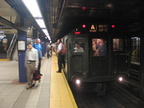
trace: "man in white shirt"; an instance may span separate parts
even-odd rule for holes
[[[39,62],[38,57],[38,53],[37,49],[33,48],[32,44],[30,43],[28,43],[25,57],[25,63],[27,71],[27,78],[28,84],[26,88],[27,89],[31,88],[32,87],[33,75],[33,71],[38,69],[38,64]]]
[[[8,40],[5,35],[2,41],[4,49],[4,51],[6,51],[8,46],[7,47],[8,43]]]
[[[84,52],[84,49],[79,45],[81,44],[77,43],[75,45],[74,51],[75,50],[74,52]]]
[[[58,62],[58,69],[57,73],[61,73],[62,66],[62,64],[64,69],[65,67],[65,56],[66,50],[65,46],[60,39],[57,41],[59,43],[57,48]]]

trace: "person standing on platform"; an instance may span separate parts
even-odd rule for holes
[[[51,57],[52,55],[52,48],[51,44],[48,44],[47,47],[47,58]]]
[[[38,38],[37,37],[36,42],[33,46],[34,48],[38,50],[38,58],[39,58],[38,71],[39,71],[41,76],[42,76],[40,69],[41,69],[41,65],[42,55],[42,47],[40,43],[42,41]]]
[[[65,69],[65,59],[66,47],[65,46],[60,39],[56,42],[58,42],[57,52],[58,58],[58,69],[57,73],[61,73],[62,66],[62,64]]]
[[[38,69],[38,62],[39,64],[38,55],[38,51],[34,48],[33,48],[31,43],[28,43],[26,53],[25,60],[25,64],[27,72],[27,78],[28,84],[26,88],[27,90],[31,88],[33,86],[32,82],[33,84],[33,71]]]
[[[5,53],[6,52],[8,45],[8,40],[5,35],[4,38],[2,40],[3,45],[4,49]]]

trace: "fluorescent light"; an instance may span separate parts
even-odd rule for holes
[[[49,35],[47,35],[47,36],[49,40],[50,42],[51,40],[51,39]]]
[[[43,19],[36,19],[37,24],[41,27],[39,28],[46,28],[45,24]]]
[[[4,34],[4,31],[0,31],[0,33]]]
[[[42,27],[42,30],[51,42],[51,39],[47,30],[43,19],[38,5],[37,0],[22,0],[24,4],[30,12],[39,26],[41,29]]]
[[[47,29],[42,29],[43,32],[47,35],[49,35]]]
[[[33,17],[42,17],[39,7],[37,3],[37,0],[22,0],[25,5],[28,9],[29,10]]]
[[[47,30],[48,29],[42,29],[42,30],[46,35],[51,42],[51,39]]]

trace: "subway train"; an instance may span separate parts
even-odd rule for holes
[[[84,83],[91,83],[95,84],[95,91],[100,94],[105,94],[108,85],[107,84],[114,82],[122,83],[126,83],[130,82],[133,87],[135,85],[140,86],[141,77],[140,70],[140,38],[142,34],[142,31],[139,31],[139,33],[137,33],[127,26],[123,27],[123,25],[113,24],[105,24],[101,23],[97,24],[87,23],[89,24],[82,24],[73,29],[68,35],[64,36],[63,41],[66,46],[67,50],[66,56],[65,61],[66,59],[66,66],[64,70],[64,72],[68,81],[75,83],[79,86]]]
[[[122,77],[128,70],[128,46],[126,46],[128,41],[127,40],[127,36],[126,34],[122,34],[122,32],[118,32],[116,25],[112,24],[102,24],[104,23],[97,24],[93,24],[90,23],[86,24],[82,24],[77,27],[70,33],[63,38],[64,44],[65,44],[67,49],[66,58],[66,66],[64,72],[68,81],[71,81],[79,85],[83,83],[94,83],[96,84],[96,88],[99,89],[105,93],[106,89],[106,83],[114,81],[116,77],[121,76],[122,79]]]

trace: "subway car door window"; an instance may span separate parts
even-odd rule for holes
[[[106,41],[104,39],[98,38],[93,38],[92,41],[92,48],[93,56],[106,56],[107,54]]]
[[[73,52],[76,53],[80,53],[81,51],[81,53],[85,52],[84,48],[85,50],[84,46],[84,42],[81,40],[77,40],[73,41]]]
[[[135,64],[139,64],[140,62],[140,38],[138,37],[132,37],[131,40],[131,49],[132,47],[131,52],[131,63]]]
[[[113,51],[123,51],[123,40],[118,38],[114,38],[116,39],[113,39]]]

